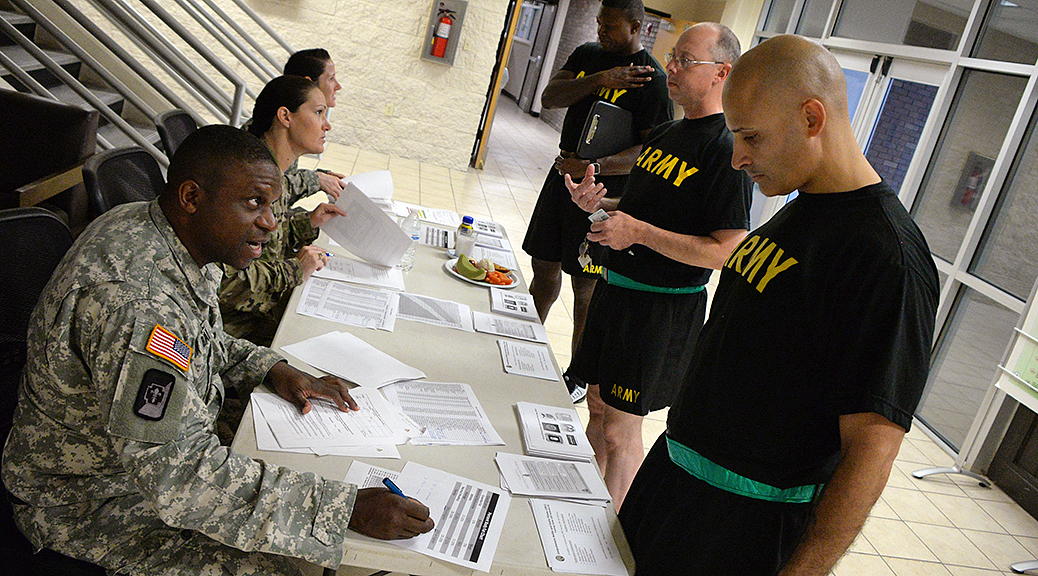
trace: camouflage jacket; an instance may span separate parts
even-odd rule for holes
[[[300,261],[293,256],[302,247],[312,242],[319,235],[319,230],[311,226],[308,212],[301,209],[291,209],[292,199],[299,195],[290,191],[297,190],[299,179],[294,180],[287,172],[282,177],[282,194],[273,206],[274,216],[279,224],[264,247],[260,256],[244,269],[240,270],[223,264],[224,277],[219,290],[219,302],[226,332],[239,338],[255,332],[260,325],[279,322],[292,289],[303,283],[303,271]]]
[[[199,268],[177,237],[157,202],[125,204],[106,213],[84,232],[55,271],[34,312],[29,329],[28,358],[12,429],[4,452],[3,481],[14,496],[28,505],[16,505],[16,520],[35,546],[66,550],[79,541],[96,542],[95,548],[135,546],[143,538],[141,525],[155,525],[157,516],[165,526],[198,532],[231,547],[300,557],[325,566],[338,566],[357,487],[285,469],[239,455],[220,444],[212,429],[223,399],[224,381],[252,389],[281,357],[273,351],[224,334],[217,302],[219,268],[212,264]],[[95,518],[98,508],[125,500],[127,513]],[[106,550],[90,550],[89,558],[103,557]],[[103,538],[85,527],[103,526]]]

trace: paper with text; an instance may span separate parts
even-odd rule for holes
[[[611,530],[607,509],[600,506],[573,503],[555,500],[529,499],[548,566],[555,572],[597,574],[611,576],[625,576],[629,574]]]
[[[461,224],[461,219],[457,213],[451,210],[443,209],[436,209],[398,201],[394,201],[394,213],[401,217],[406,217],[411,211],[418,212],[419,220],[451,228],[456,228]]]
[[[264,393],[252,396],[253,406],[261,412],[280,446],[287,448],[296,448],[320,446],[394,445],[406,443],[416,430],[409,430],[377,390],[354,388],[349,393],[361,408],[356,411],[342,412],[333,402],[311,399],[311,412],[303,415],[295,405],[275,394]]]
[[[404,363],[374,347],[355,336],[345,332],[331,332],[296,343],[282,346],[281,350],[327,373],[335,375],[364,387],[375,388],[397,381],[424,378],[425,374],[420,370]]]
[[[509,242],[502,237],[496,237],[489,235],[478,234],[476,241],[476,245],[502,251],[511,251],[511,246]]]
[[[454,231],[428,225],[423,223],[421,226],[421,242],[426,245],[445,249],[454,247],[456,234]]]
[[[353,183],[347,183],[335,204],[345,212],[346,216],[334,217],[322,226],[322,230],[340,245],[364,260],[383,266],[396,266],[411,244],[410,236],[402,230],[395,220],[389,216],[380,208]]]
[[[476,261],[486,258],[497,264],[505,267],[511,270],[516,270],[518,267],[518,263],[511,251],[506,251],[493,249],[476,245],[473,250],[473,254],[467,256]]]
[[[505,371],[508,373],[548,380],[558,381],[559,377],[552,361],[551,354],[547,346],[543,345],[499,339],[498,343]]]
[[[311,276],[316,277],[367,285],[401,291],[405,289],[403,273],[399,268],[376,265],[348,258],[334,256],[329,258],[327,265],[320,270],[315,271]]]
[[[314,446],[307,448],[284,448],[279,445],[273,433],[259,409],[253,409],[253,415],[254,427],[256,435],[257,449],[264,451],[272,451],[321,455],[331,455],[355,458],[365,457],[372,458],[400,458],[400,454],[395,445],[353,446]],[[260,394],[260,392],[253,392],[253,394]]]
[[[461,383],[446,383],[419,381],[407,381],[385,386],[382,390],[388,401],[399,407],[413,421],[425,429],[423,434],[412,439],[410,444],[419,445],[503,445],[504,441],[494,428],[478,400],[471,386]]]
[[[404,494],[420,501],[428,507],[436,527],[430,532],[407,540],[391,541],[398,546],[476,570],[489,571],[500,539],[511,498],[503,489],[408,461],[395,482]]]
[[[400,293],[399,298],[397,317],[401,319],[457,329],[469,332],[474,332],[472,316],[470,307],[464,304],[410,293]]]
[[[502,238],[504,234],[504,230],[502,226],[496,222],[475,218],[473,224],[474,231],[481,235],[487,235]]]
[[[594,465],[589,462],[560,460],[498,452],[495,461],[512,495],[522,495],[546,498],[557,498],[591,500],[605,502],[611,499],[608,490]]]
[[[518,292],[511,290],[505,290],[498,288],[490,288],[491,306],[491,310],[495,313],[513,316],[538,323],[540,322],[533,299],[531,295]]]
[[[389,170],[382,170],[362,173],[344,177],[340,181],[344,187],[349,183],[353,184],[368,197],[377,203],[380,203],[391,200],[393,195],[393,186],[392,175]]]
[[[304,285],[296,310],[298,314],[324,319],[355,326],[392,331],[394,327],[398,308],[398,293],[358,287],[331,280],[311,277]]]
[[[481,312],[472,311],[473,324],[475,331],[525,340],[544,343],[548,343],[547,332],[543,325],[538,322],[530,322],[508,317]]]

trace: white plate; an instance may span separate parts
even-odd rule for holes
[[[457,272],[454,268],[458,259],[454,258],[445,262],[444,267],[449,274],[465,282],[489,288],[494,287],[504,289],[511,289],[516,287],[519,283],[518,278],[515,271],[511,271],[505,275],[513,281],[508,285],[502,285],[490,284],[489,282],[473,280],[466,277]]]

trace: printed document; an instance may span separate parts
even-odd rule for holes
[[[473,254],[469,255],[470,258],[477,261],[486,258],[497,264],[513,270],[518,269],[518,263],[511,251],[498,250],[477,245],[473,250]]]
[[[398,293],[363,288],[325,279],[311,277],[305,284],[296,311],[300,314],[355,326],[392,331],[394,327],[398,308]]]
[[[491,297],[491,311],[495,313],[509,315],[539,323],[540,321],[531,295],[498,288],[491,288],[489,292]]]
[[[503,445],[504,441],[494,428],[478,400],[471,386],[461,383],[444,383],[420,381],[405,381],[386,386],[381,389],[389,402],[401,408],[404,414],[425,429],[425,433],[410,440],[412,445]]]
[[[394,201],[394,213],[398,216],[405,217],[412,212],[418,212],[419,219],[426,222],[443,226],[450,228],[456,228],[461,224],[461,219],[457,213],[451,210],[443,209],[435,209],[403,202]]]
[[[404,363],[374,347],[355,336],[345,332],[331,332],[293,344],[281,346],[281,350],[329,374],[335,375],[364,387],[375,388],[397,381],[424,378],[425,374],[420,370]]]
[[[397,316],[402,319],[463,330],[469,332],[474,332],[471,310],[469,306],[460,303],[409,293],[400,293]]]
[[[353,183],[347,183],[335,204],[344,211],[347,215],[333,218],[322,226],[322,230],[337,243],[364,260],[383,266],[396,266],[412,243],[409,235],[402,230],[395,220],[384,212]]]
[[[315,271],[311,276],[316,277],[367,285],[401,291],[405,289],[403,274],[402,270],[394,267],[381,266],[347,258],[334,256],[329,258],[327,265],[320,270]]]
[[[495,461],[510,492],[514,495],[522,495],[546,498],[579,499],[606,502],[611,499],[607,489],[595,466],[591,462],[561,460],[528,456],[499,452],[496,456]]]
[[[482,236],[484,235],[502,238],[504,233],[503,227],[498,223],[477,218],[475,218],[473,224],[473,230]]]
[[[426,245],[444,249],[453,248],[455,243],[455,231],[432,226],[423,223],[421,226],[421,242]]]
[[[551,358],[551,354],[547,346],[499,339],[498,343],[505,371],[508,373],[554,381],[559,381],[559,377]]]
[[[516,410],[519,421],[520,429],[527,455],[561,459],[591,461],[595,454],[578,417],[575,409],[551,406],[521,401],[516,403]]]
[[[530,499],[530,503],[548,565],[555,572],[598,574],[613,576],[625,576],[629,574],[613,535],[608,511],[605,507],[554,500]]]
[[[253,419],[256,436],[257,448],[263,451],[272,451],[321,455],[331,455],[358,458],[364,457],[373,458],[400,458],[400,454],[395,445],[349,446],[312,446],[308,448],[284,448],[279,445],[273,433],[259,409],[253,408]],[[264,393],[260,392],[253,392],[253,396]]]
[[[547,332],[543,325],[538,322],[529,322],[507,317],[476,311],[472,311],[474,330],[481,332],[525,340],[544,343],[548,343]]]
[[[511,498],[504,490],[409,461],[395,482],[404,494],[420,501],[428,507],[436,527],[430,532],[410,539],[391,541],[395,545],[472,569],[489,572],[503,528]]]
[[[254,408],[262,412],[263,416],[280,446],[287,448],[306,448],[323,446],[394,445],[406,443],[412,435],[418,435],[420,431],[409,428],[377,390],[355,388],[349,392],[360,407],[358,411],[343,412],[331,401],[311,400],[312,410],[307,414],[303,415],[295,405],[275,394],[266,393],[257,395],[251,398]]]
[[[476,245],[498,250],[511,251],[510,243],[502,237],[496,237],[489,235],[478,234],[476,241]]]

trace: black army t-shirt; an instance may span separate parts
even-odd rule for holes
[[[634,114],[634,127],[639,132],[649,130],[662,123],[673,119],[673,107],[668,95],[665,73],[659,63],[644,49],[629,55],[618,55],[605,52],[598,43],[587,43],[576,48],[562,68],[579,78],[619,66],[651,66],[655,68],[651,81],[644,86],[630,89],[600,89],[594,94],[569,107],[565,116],[560,141],[560,149],[572,152],[577,149],[577,144],[587,117],[594,102],[603,99]]]
[[[884,182],[849,192],[817,195],[801,194],[761,227],[751,232],[724,264],[720,283],[683,389],[668,416],[668,435],[712,461],[743,476],[781,488],[825,482],[835,466],[840,449],[839,416],[874,411],[907,430],[926,383],[938,295],[937,271],[924,238],[890,187]]]
[[[649,136],[632,170],[624,193],[617,209],[633,217],[668,231],[686,235],[706,236],[719,229],[748,229],[752,182],[744,171],[732,169],[731,164],[733,137],[726,127],[723,114],[715,114],[704,118],[679,120],[659,126]],[[664,287],[683,287],[703,285],[708,281],[711,270],[678,262],[644,246],[635,244],[629,249],[620,251],[606,250],[603,263],[607,269],[646,284]]]

